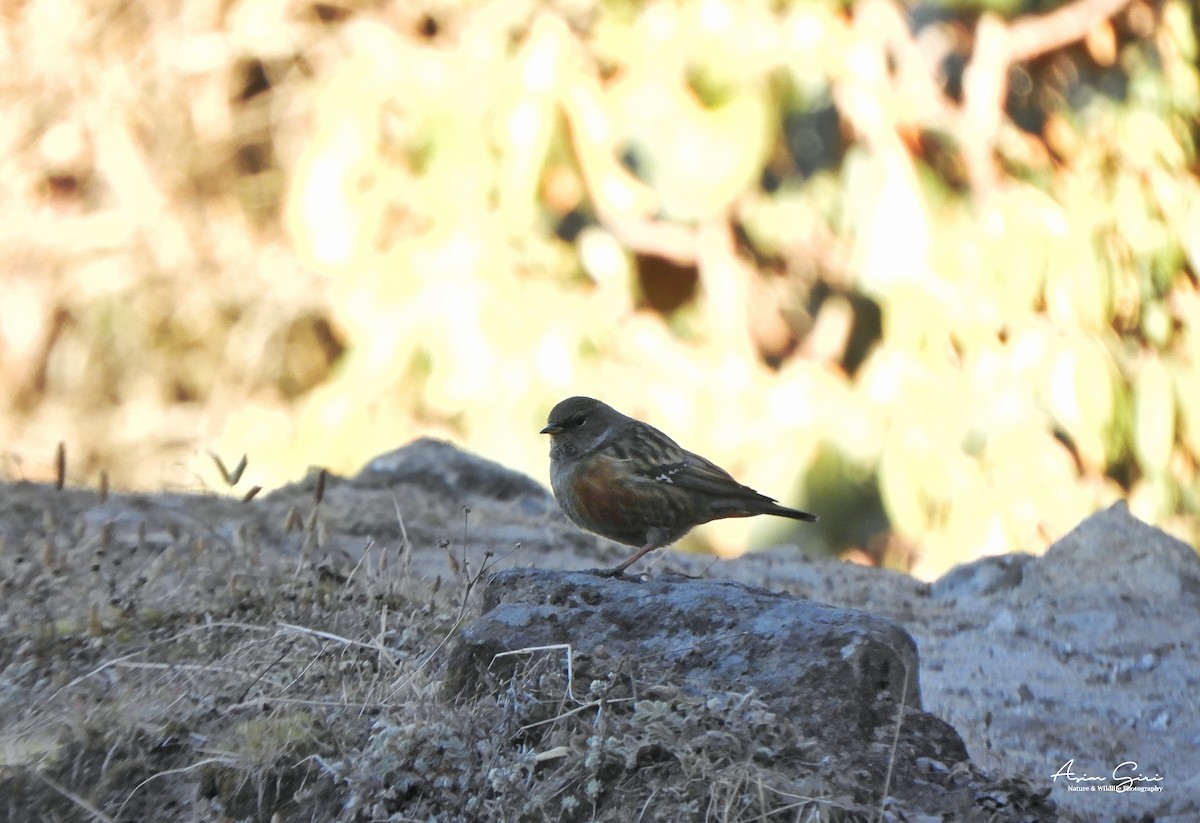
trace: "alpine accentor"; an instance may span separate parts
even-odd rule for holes
[[[780,505],[775,500],[737,482],[729,473],[705,458],[684,449],[658,429],[627,416],[596,399],[573,396],[555,405],[541,433],[551,435],[551,484],[557,500],[565,515],[582,528],[638,549],[634,554],[607,573],[616,576],[650,551],[674,542],[699,524],[719,519],[766,514],[813,522],[819,518],[812,514]]]

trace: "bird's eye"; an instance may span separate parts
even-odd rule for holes
[[[586,423],[587,417],[582,415],[572,418],[568,423],[573,427],[577,427],[581,426]]]

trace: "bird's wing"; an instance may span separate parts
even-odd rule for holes
[[[690,491],[721,497],[743,498],[756,501],[766,501],[771,499],[740,483],[726,471],[708,459],[693,453],[687,453],[684,460],[673,465],[663,467],[661,480]]]
[[[640,480],[671,485],[679,489],[720,497],[743,498],[760,502],[772,500],[739,482],[726,471],[708,459],[684,449],[659,430],[644,424],[638,424],[636,428],[628,430],[628,436],[619,441],[624,447],[612,457],[625,460],[630,472]]]
[[[726,471],[708,459],[684,449],[657,429],[635,421],[635,426],[626,430],[603,447],[597,457],[608,462],[612,483],[626,489],[623,505],[652,507],[651,515],[658,521],[687,526],[679,534],[698,523],[719,518],[771,514],[809,521],[817,520],[814,515],[780,505],[776,500],[740,483]],[[644,492],[656,487],[656,493],[647,495],[636,490],[640,487]],[[609,486],[609,498],[616,498],[615,490]]]

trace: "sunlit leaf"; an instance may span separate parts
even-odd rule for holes
[[[1195,461],[1200,462],[1200,362],[1194,361],[1185,364],[1176,362],[1171,364],[1173,383],[1177,404],[1178,423],[1181,439]]]
[[[919,444],[910,441],[906,434],[893,432],[885,441],[880,460],[879,483],[883,501],[892,526],[898,533],[912,537],[921,536],[927,532],[930,524],[930,514],[920,492],[919,478],[929,455]]]
[[[979,218],[981,232],[980,257],[977,264],[963,272],[987,284],[991,293],[990,301],[1004,318],[1030,310],[1040,295],[1049,264],[1051,247],[1067,237],[1068,227],[1060,207],[1044,194],[1031,186],[1020,186],[991,200]]]
[[[688,221],[708,218],[723,209],[759,177],[766,148],[771,109],[769,97],[759,89],[737,90],[722,106],[706,109],[681,78],[645,68],[614,84],[609,98],[624,132],[622,149],[640,178],[650,184],[661,200],[663,214],[677,220]]]
[[[1103,470],[1106,464],[1107,431],[1112,422],[1114,413],[1114,368],[1107,352],[1099,340],[1089,335],[1079,335],[1060,342],[1053,355],[1045,379],[1044,395],[1053,418],[1071,437],[1083,463],[1093,470]]]
[[[1066,326],[1080,326],[1087,330],[1100,331],[1108,326],[1111,299],[1109,282],[1104,268],[1099,264],[1090,227],[1082,225],[1077,220],[1064,226],[1064,231],[1049,245],[1044,293],[1047,311],[1056,323]]]
[[[1140,465],[1146,473],[1155,476],[1164,474],[1173,448],[1175,433],[1175,397],[1172,379],[1169,371],[1161,358],[1150,354],[1143,362],[1134,380],[1133,392],[1134,436],[1134,449]]]
[[[935,301],[946,297],[950,291],[941,276],[933,267],[931,243],[932,220],[910,157],[893,147],[888,152],[848,154],[844,167],[850,224],[847,228],[854,239],[854,268],[859,289],[878,300],[886,299],[899,289],[921,292]]]
[[[922,536],[923,551],[916,559],[910,573],[925,579],[936,577],[954,565],[988,555],[998,554],[1012,549],[1014,544],[1001,510],[990,497],[984,479],[976,473],[971,475],[962,485],[953,505],[945,507],[943,517],[934,529]]]
[[[1130,511],[1134,516],[1147,522],[1161,521],[1174,509],[1178,498],[1178,490],[1173,480],[1165,475],[1145,476],[1135,483],[1128,496]]]
[[[1125,114],[1119,121],[1118,141],[1123,154],[1131,161],[1134,167],[1146,167],[1163,166],[1174,169],[1180,169],[1187,165],[1187,155],[1166,119],[1145,109],[1135,109]]]

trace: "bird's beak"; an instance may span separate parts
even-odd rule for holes
[[[555,435],[563,431],[563,427],[555,424],[549,424],[540,431],[541,434],[546,434]]]

